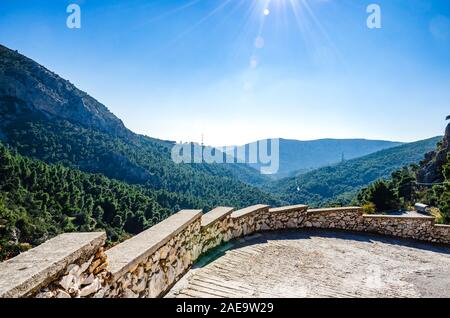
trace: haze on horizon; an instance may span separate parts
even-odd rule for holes
[[[373,1],[331,0],[146,0],[50,1],[3,0],[0,4],[0,43],[33,59],[68,80],[104,104],[133,131],[157,138],[179,141],[200,141],[202,133],[206,144],[215,146],[238,145],[266,138],[279,138],[306,140],[329,138],[358,138],[400,141],[414,141],[442,134],[450,107],[450,5],[447,0],[378,0],[382,14],[382,29],[371,30],[366,27],[366,8]],[[71,3],[78,3],[82,11],[82,29],[76,30],[66,28],[66,6]]]

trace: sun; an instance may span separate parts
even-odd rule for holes
[[[236,12],[243,12],[243,20],[235,24],[242,26],[238,36],[243,36],[239,39],[235,39],[237,44],[240,39],[245,39],[247,46],[253,50],[249,56],[249,64],[252,69],[257,67],[263,61],[262,56],[265,49],[269,48],[272,42],[266,35],[275,33],[273,28],[276,28],[276,32],[290,33],[299,36],[299,40],[304,43],[304,49],[313,59],[320,55],[324,47],[331,47],[330,51],[336,51],[336,50],[319,18],[316,16],[315,11],[317,3],[325,3],[325,0],[221,0],[196,20],[186,27],[172,39],[168,45],[174,45],[185,37],[194,30],[200,27],[208,20],[217,19],[221,16],[225,19],[229,17]],[[192,7],[199,5],[209,0],[190,0],[189,2],[181,6],[175,8],[155,18],[166,18],[171,15],[187,10]],[[253,32],[253,36],[249,34]]]

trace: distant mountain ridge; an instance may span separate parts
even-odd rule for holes
[[[404,143],[396,142],[380,140],[352,139],[323,139],[306,141],[283,139],[279,139],[280,168],[275,177],[279,178],[301,173],[307,172],[314,169],[338,163],[342,161],[342,156],[346,160],[357,158],[385,149],[398,146]],[[247,159],[248,158],[249,148],[262,141],[251,143],[238,147],[242,152],[244,147]],[[261,164],[249,164],[254,168],[259,169]],[[270,146],[270,139],[268,143]]]

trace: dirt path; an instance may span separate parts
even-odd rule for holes
[[[217,250],[215,254],[205,257],[181,280],[172,289],[166,297],[450,297],[450,248],[411,241],[361,234],[312,230],[304,231],[264,233],[239,241]]]

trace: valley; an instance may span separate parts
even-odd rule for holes
[[[237,208],[258,204],[277,206],[300,203],[315,206],[340,206],[352,203],[361,189],[380,178],[386,178],[404,165],[417,164],[443,139],[438,137],[406,144],[395,142],[357,139],[347,140],[330,139],[311,141],[280,140],[280,173],[274,176],[261,175],[258,164],[217,163],[179,164],[172,161],[171,153],[175,143],[136,134],[125,127],[121,120],[95,99],[41,65],[10,49],[0,45],[0,208],[1,258],[9,258],[58,234],[69,231],[106,231],[110,245],[145,230],[181,209],[201,209],[207,211],[217,206],[231,206]],[[250,146],[246,145],[240,152],[247,154]]]

